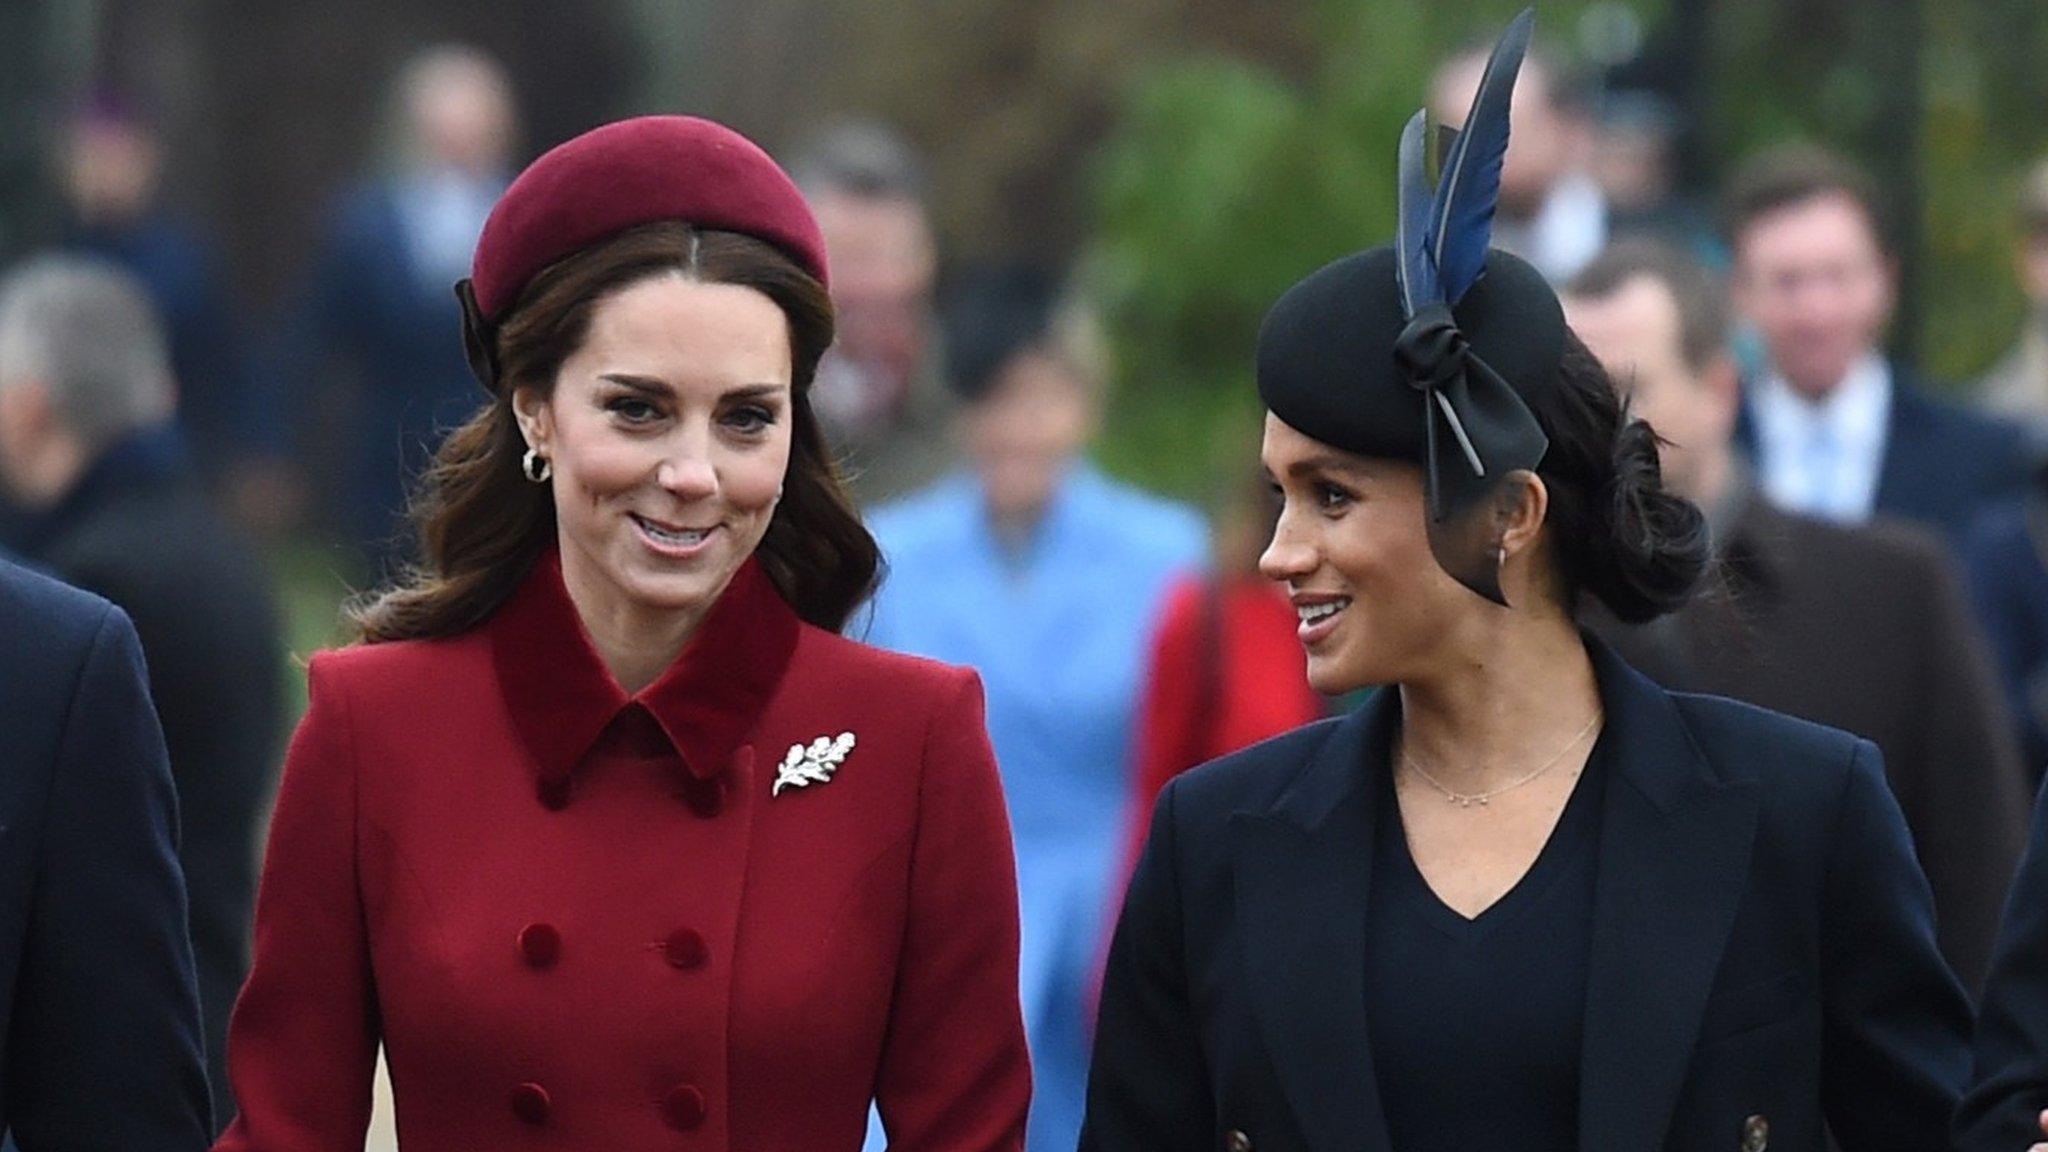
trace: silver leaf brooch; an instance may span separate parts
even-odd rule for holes
[[[800,743],[792,745],[777,770],[776,779],[771,790],[771,796],[780,796],[786,788],[802,788],[829,782],[837,769],[855,747],[854,733],[844,732],[835,737],[820,736],[808,745]]]

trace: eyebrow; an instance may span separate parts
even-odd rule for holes
[[[1370,474],[1354,460],[1335,452],[1323,452],[1292,463],[1286,470],[1289,475],[1297,478],[1317,472],[1332,472],[1362,477]]]
[[[600,376],[601,380],[622,386],[640,392],[662,397],[670,396],[671,390],[665,382],[652,378],[620,373],[608,373]]]
[[[600,376],[601,380],[619,385],[647,395],[663,398],[671,396],[673,389],[665,382],[659,379],[624,373],[607,373]],[[721,393],[721,401],[771,399],[788,389],[789,385],[765,383],[740,387]]]

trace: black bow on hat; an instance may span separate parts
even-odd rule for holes
[[[1465,122],[1443,151],[1439,180],[1432,193],[1426,172],[1427,112],[1419,110],[1406,125],[1399,148],[1397,267],[1402,309],[1409,321],[1393,345],[1395,356],[1412,386],[1424,395],[1425,470],[1432,549],[1447,572],[1486,598],[1505,604],[1498,582],[1498,542],[1478,507],[1501,478],[1518,469],[1534,470],[1548,449],[1548,439],[1515,388],[1472,350],[1452,311],[1486,272],[1492,224],[1508,142],[1512,90],[1533,31],[1534,12],[1526,9],[1508,26],[1491,54]],[[1480,523],[1458,523],[1477,516]]]

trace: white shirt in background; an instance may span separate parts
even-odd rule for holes
[[[1781,508],[1838,522],[1861,524],[1873,516],[1886,446],[1893,382],[1889,365],[1873,352],[1854,363],[1839,385],[1817,402],[1798,393],[1776,372],[1767,373],[1755,384],[1750,401],[1757,434],[1756,477],[1766,495]]]

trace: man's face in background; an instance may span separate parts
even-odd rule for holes
[[[827,246],[838,329],[833,353],[849,363],[892,403],[899,400],[925,358],[931,337],[932,295],[937,266],[934,238],[923,208],[910,198],[869,197],[828,189],[810,197]]]
[[[1573,119],[1565,115],[1554,97],[1552,81],[1540,61],[1532,57],[1524,62],[1516,80],[1510,112],[1510,144],[1502,168],[1500,199],[1502,210],[1513,219],[1527,219],[1540,210],[1554,185],[1582,162],[1583,133]],[[1450,61],[1439,72],[1432,87],[1431,112],[1436,123],[1461,128],[1485,70],[1486,54],[1469,54]]]
[[[2019,259],[2020,282],[2036,316],[2048,316],[2048,218],[2045,218],[2022,238]]]
[[[1669,286],[1654,276],[1640,274],[1605,296],[1565,296],[1567,321],[1629,399],[1631,413],[1649,424],[1665,443],[1659,449],[1664,478],[1673,489],[1693,500],[1710,500],[1713,469],[1729,448],[1739,407],[1739,387],[1732,359],[1723,353],[1704,365],[1694,366],[1685,355],[1680,307]]]
[[[1895,274],[1867,212],[1851,195],[1829,192],[1779,207],[1748,221],[1734,238],[1733,301],[1761,338],[1771,364],[1798,393],[1817,400],[1832,394],[1858,359],[1877,348],[1895,301]]]

